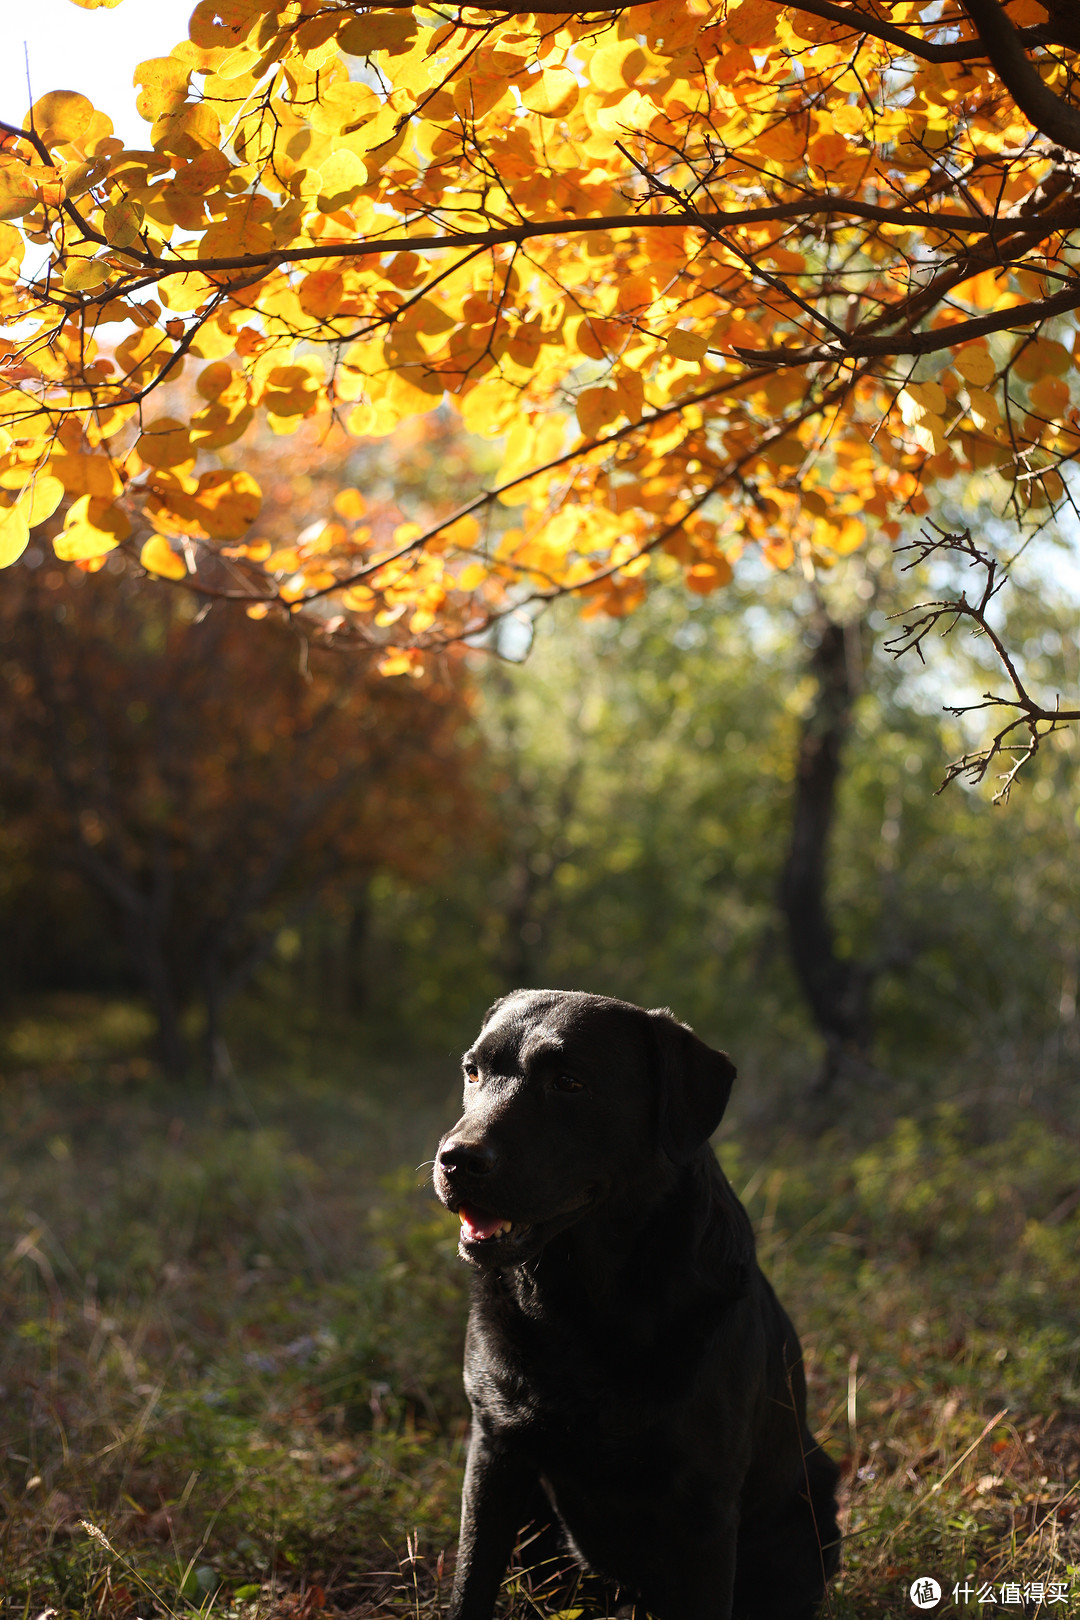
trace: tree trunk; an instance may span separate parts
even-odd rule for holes
[[[371,929],[371,917],[372,911],[369,884],[356,887],[354,894],[343,949],[343,1007],[348,1014],[357,1015],[366,1010],[369,989],[367,967],[367,954]]]
[[[852,707],[858,689],[859,625],[835,623],[820,604],[815,620],[819,638],[809,664],[818,686],[798,744],[791,839],[779,889],[779,905],[785,917],[792,962],[827,1051],[815,1089],[826,1092],[847,1062],[865,1062],[871,1043],[870,993],[873,973],[864,965],[837,955],[827,899],[828,859],[844,745],[850,727]]]
[[[157,1022],[154,1045],[158,1063],[168,1079],[178,1081],[186,1079],[191,1055],[182,1031],[181,1012],[174,979],[157,933],[146,916],[134,910],[123,910],[122,919],[131,964],[141,981]],[[106,892],[106,898],[116,904],[116,897]]]

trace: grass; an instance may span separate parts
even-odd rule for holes
[[[208,1614],[242,1620],[441,1615],[452,1566],[466,1415],[458,1377],[466,1295],[453,1224],[431,1201],[418,1170],[449,1110],[444,1071],[340,1073],[286,1085],[272,1074],[223,1099],[164,1091],[138,1055],[139,1022],[129,1009],[82,1004],[48,1008],[9,1031],[0,1090],[0,1321],[0,1612],[32,1619]],[[937,1613],[1024,1613],[1020,1606],[952,1605],[952,1584],[1065,1582],[1080,1591],[1080,1143],[1027,1116],[989,1140],[963,1111],[940,1109],[862,1129],[862,1139],[781,1140],[764,1150],[744,1132],[724,1142],[721,1157],[756,1220],[763,1262],[803,1335],[815,1425],[844,1467],[845,1568],[829,1599],[834,1620],[913,1615],[906,1588],[917,1575],[935,1575],[947,1594]],[[506,1613],[520,1620],[543,1613],[520,1570],[507,1581]],[[1028,1603],[1027,1614],[1065,1615],[1071,1606]]]

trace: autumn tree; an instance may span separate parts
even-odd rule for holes
[[[283,927],[295,927],[319,905],[349,906],[375,872],[390,871],[414,880],[431,879],[473,819],[463,776],[467,754],[457,743],[465,708],[451,683],[388,683],[275,627],[256,627],[229,606],[198,615],[189,597],[165,595],[137,579],[101,573],[89,578],[50,566],[13,569],[1,599],[0,799],[6,852],[27,873],[25,906],[33,909],[61,871],[73,873],[98,900],[157,1019],[162,1063],[174,1075],[186,1068],[185,1014],[202,1011],[205,1065],[212,1074],[221,1065],[221,1012],[271,954]]]
[[[626,613],[656,580],[680,574],[696,593],[723,587],[746,547],[810,575],[930,507],[935,483],[985,474],[1019,521],[1042,523],[1065,502],[1080,435],[1074,396],[1080,110],[1074,90],[1080,35],[1072,0],[860,0],[675,0],[595,10],[303,0],[200,0],[186,41],[136,70],[148,145],[127,151],[85,96],[54,90],[5,128],[0,185],[6,338],[0,549],[9,563],[51,512],[57,557],[92,570],[113,550],[199,592],[302,619],[312,636],[377,648],[386,673],[418,667],[426,653],[569,592],[591,612]],[[404,520],[390,536],[333,513],[285,549],[265,547],[256,479],[220,454],[260,423],[285,436],[307,421],[377,440],[444,401],[502,448],[498,475],[423,525]],[[184,373],[183,408],[163,392]]]

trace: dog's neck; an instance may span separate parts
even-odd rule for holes
[[[683,1166],[667,1165],[630,1191],[612,1197],[551,1240],[537,1256],[490,1279],[499,1294],[532,1319],[575,1319],[624,1326],[639,1318],[642,1287],[655,1297],[664,1297],[677,1288],[680,1297],[669,1299],[670,1311],[695,1310],[739,1297],[745,1291],[754,1257],[753,1235],[747,1218],[708,1148]],[[671,1256],[693,1254],[697,1263],[677,1268],[678,1282],[674,1283]]]

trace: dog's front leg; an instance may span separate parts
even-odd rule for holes
[[[733,1606],[736,1569],[738,1520],[733,1510],[720,1512],[712,1525],[696,1525],[683,1541],[675,1537],[662,1545],[653,1543],[646,1568],[641,1569],[637,1582],[642,1606],[634,1611],[635,1620],[645,1620],[646,1614],[657,1620],[750,1620],[751,1612],[757,1620],[758,1610],[746,1611],[736,1602]]]
[[[468,1452],[463,1492],[459,1550],[448,1620],[491,1620],[498,1591],[522,1523],[532,1477],[526,1466],[512,1453],[485,1434],[474,1424]]]

